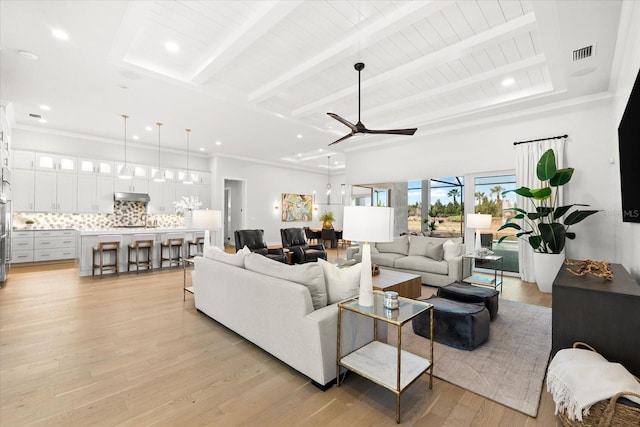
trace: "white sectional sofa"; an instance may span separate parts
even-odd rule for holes
[[[371,256],[372,262],[377,264],[384,268],[422,275],[422,284],[433,286],[443,286],[461,280],[469,275],[470,263],[463,263],[462,255],[466,252],[461,238],[442,238],[404,235],[394,238],[393,242],[371,244]],[[361,262],[360,246],[347,247],[346,259],[354,259],[358,262]]]
[[[331,269],[338,269],[324,260],[298,265],[289,265],[277,262],[255,253],[245,254],[241,251],[234,255],[205,250],[205,256],[195,258],[195,267],[192,273],[195,305],[198,310],[237,333],[311,379],[314,384],[324,390],[336,379],[337,303],[326,304],[358,293],[352,282],[359,279],[359,266],[354,266],[337,273]],[[373,321],[344,310],[343,316],[342,355],[373,340]],[[383,323],[378,325],[378,336],[386,336],[386,329]]]

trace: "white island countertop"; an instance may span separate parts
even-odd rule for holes
[[[173,227],[169,228],[165,227],[109,227],[111,228],[83,229],[77,230],[80,236],[114,235],[149,234],[155,234],[178,233],[182,232],[187,233],[205,231],[201,228],[195,228]]]

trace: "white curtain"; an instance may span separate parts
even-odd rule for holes
[[[538,162],[543,153],[549,149],[553,149],[556,157],[557,168],[564,168],[564,152],[565,138],[558,138],[528,143],[522,143],[515,146],[516,150],[516,187],[525,186],[531,188],[539,188],[541,184],[537,177],[536,168]],[[533,267],[533,250],[527,242],[519,240],[519,267],[521,279],[528,282],[536,282]],[[528,212],[532,212],[534,207],[529,200],[517,195],[517,206]],[[562,206],[563,200],[562,191],[558,191],[558,206]]]

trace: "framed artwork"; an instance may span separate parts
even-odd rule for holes
[[[285,222],[312,221],[313,203],[313,195],[294,194],[288,193],[282,193],[282,221]]]

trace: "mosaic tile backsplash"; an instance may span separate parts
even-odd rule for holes
[[[30,219],[34,221],[31,229],[45,229],[72,228],[82,230],[87,230],[139,225],[139,226],[150,225],[167,228],[184,226],[184,216],[177,214],[146,214],[146,202],[115,201],[113,213],[100,214],[82,213],[59,213],[53,212],[45,213],[17,212],[13,214],[13,228],[18,229],[28,228],[26,221]]]

